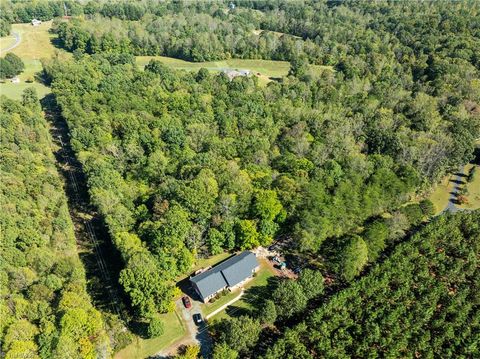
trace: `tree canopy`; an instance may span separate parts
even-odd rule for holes
[[[1,142],[0,150],[2,159],[0,175],[1,208],[0,217],[2,236],[0,243],[0,334],[3,352],[6,358],[28,357],[33,358],[95,358],[109,355],[110,349],[101,314],[94,308],[86,291],[85,273],[77,253],[72,223],[69,214],[62,183],[56,169],[52,152],[52,145],[45,120],[40,112],[38,102],[24,101],[24,105],[1,96]],[[28,98],[33,98],[30,90]]]
[[[303,323],[286,332],[267,352],[264,357],[269,359],[292,357],[399,357],[422,356],[451,358],[479,356],[478,335],[480,327],[479,314],[479,291],[480,211],[470,213],[441,216],[403,243],[398,245],[390,256],[382,263],[375,266],[367,275],[335,295],[311,313],[306,315]]]

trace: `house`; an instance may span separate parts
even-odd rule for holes
[[[190,278],[193,287],[205,304],[218,293],[225,289],[232,290],[240,287],[248,281],[259,268],[259,264],[255,254],[249,251],[245,251],[228,259],[212,268]]]
[[[239,76],[248,76],[252,73],[251,72],[250,70],[239,70],[225,69],[223,71],[230,80],[234,80],[232,79]]]
[[[32,19],[31,24],[32,22],[32,26],[38,26],[42,24],[42,21],[37,19]]]

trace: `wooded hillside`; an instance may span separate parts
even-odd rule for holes
[[[346,289],[333,296],[311,314],[307,314],[304,322],[284,334],[264,355],[264,359],[285,358],[393,357],[412,357],[471,358],[480,356],[480,211],[438,217],[431,223],[396,248],[392,254],[382,263],[373,268],[369,274]]]
[[[85,272],[79,259],[63,186],[56,169],[52,153],[51,142],[45,120],[42,115],[36,93],[26,89],[21,103],[1,97],[0,132],[1,153],[0,186],[1,199],[0,216],[1,229],[0,252],[0,293],[1,297],[0,312],[0,332],[2,351],[7,359],[20,358],[97,358],[109,355],[110,349],[101,314],[93,307],[86,291]]]

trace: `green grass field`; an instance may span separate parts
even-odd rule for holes
[[[208,303],[202,304],[202,310],[204,315],[206,316],[213,312],[219,308],[235,298],[240,295],[241,291],[240,289],[239,289],[232,292],[228,292],[228,294],[222,296],[218,299],[211,303]]]
[[[143,339],[139,337],[135,337],[134,342],[115,354],[114,358],[117,359],[146,358],[154,355],[182,338],[186,332],[186,330],[180,320],[179,315],[175,310],[175,312],[164,314],[160,316],[165,325],[165,333],[159,337],[150,339]]]
[[[0,94],[8,97],[14,99],[21,99],[22,94],[25,89],[31,87],[35,88],[40,99],[46,95],[46,94],[50,93],[50,88],[34,80],[35,77],[35,73],[41,71],[42,67],[40,61],[36,60],[24,60],[25,65],[25,69],[23,73],[19,75],[21,83],[11,83],[11,81],[7,79],[0,83]],[[33,82],[26,82],[31,81]]]
[[[472,167],[476,167],[476,172],[472,182],[467,182],[465,185],[467,190],[466,195],[468,202],[458,206],[459,207],[464,209],[468,209],[472,210],[480,208],[480,164],[474,164],[470,163],[465,168],[465,172],[467,175]]]
[[[428,198],[431,200],[435,207],[435,215],[438,214],[446,208],[448,204],[449,200],[451,196],[450,192],[452,192],[455,184],[451,181],[452,175],[447,175],[442,180],[435,188]]]
[[[49,58],[56,53],[69,58],[71,55],[63,51],[57,49],[52,45],[51,40],[54,36],[48,32],[51,26],[51,21],[42,23],[40,26],[35,27],[30,24],[12,24],[12,30],[20,34],[21,40],[19,45],[10,51],[20,57],[25,63],[25,71],[19,75],[20,83],[14,84],[10,80],[6,80],[0,83],[0,94],[15,99],[20,99],[23,91],[27,88],[32,87],[36,89],[40,99],[50,92],[50,88],[35,80],[35,74],[42,69],[40,59],[45,58]],[[8,48],[14,41],[12,36],[0,38],[0,48]],[[1,56],[6,55],[2,51]],[[26,82],[31,80],[32,82]]]
[[[12,35],[8,35],[10,36],[2,37],[0,39],[0,53],[3,57],[3,49],[9,48],[11,46],[16,42],[16,38]]]
[[[244,286],[245,292],[241,299],[232,304],[232,306],[248,309],[252,309],[252,304],[245,299],[248,297],[249,291],[252,288],[266,287],[268,283],[269,278],[273,277],[274,273],[269,266],[262,263],[260,269],[255,277]],[[205,315],[208,315],[240,294],[240,291],[238,290],[222,297],[212,303],[207,303],[203,305],[203,311]],[[217,320],[225,318],[229,318],[228,310],[225,310],[212,317],[213,319]]]
[[[264,85],[276,78],[280,78],[289,74],[290,63],[286,61],[263,60],[255,59],[233,59],[220,61],[204,62],[191,62],[169,57],[161,56],[136,56],[136,62],[138,66],[143,67],[148,64],[150,60],[155,59],[160,61],[171,68],[190,71],[197,71],[202,68],[215,72],[219,72],[226,69],[232,69],[239,70],[244,69],[252,71],[259,79],[259,83]],[[334,71],[331,66],[310,65],[312,74],[318,74],[326,70]]]
[[[190,62],[173,58],[161,56],[137,56],[137,65],[144,67],[152,58],[160,61],[166,65],[176,69],[179,69],[191,71],[196,71],[201,68],[205,68],[212,71],[221,71],[225,69],[247,69],[268,77],[281,77],[286,75],[290,67],[289,63],[284,61],[260,60],[238,59],[234,59],[221,61],[203,62]]]

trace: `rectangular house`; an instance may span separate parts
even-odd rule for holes
[[[249,251],[245,251],[232,257],[212,268],[208,270],[190,278],[192,285],[204,303],[207,302],[215,296],[219,292],[225,289],[231,290],[241,286],[258,270],[259,264],[255,254]]]

